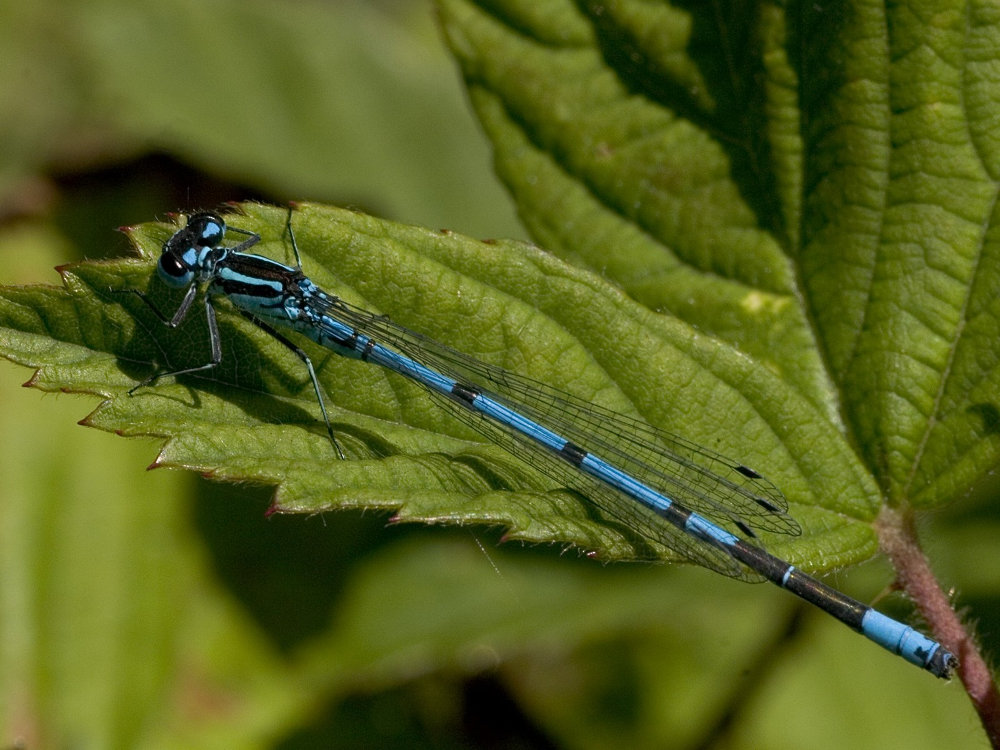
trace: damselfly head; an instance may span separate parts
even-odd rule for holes
[[[220,245],[226,232],[225,221],[217,214],[205,212],[192,215],[188,220],[186,226],[173,234],[164,244],[158,266],[159,275],[166,285],[179,288],[191,285],[200,264],[204,261],[207,251],[211,251]]]

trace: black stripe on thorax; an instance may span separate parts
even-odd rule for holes
[[[270,259],[255,255],[230,254],[217,270],[213,282],[226,294],[272,297],[289,294],[295,296],[301,295],[300,282],[306,278],[302,273]]]

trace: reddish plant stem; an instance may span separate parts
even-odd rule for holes
[[[938,641],[959,659],[958,675],[971,699],[993,747],[1000,748],[1000,693],[972,635],[963,625],[945,593],[941,589],[918,542],[912,515],[886,507],[881,511],[875,525],[882,551],[887,555],[896,573],[898,583],[914,602]]]

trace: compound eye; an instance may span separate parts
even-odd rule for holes
[[[177,257],[173,255],[162,255],[159,261],[158,268],[161,279],[170,286],[177,287],[185,286],[191,283],[193,276],[192,270]]]
[[[188,223],[188,228],[196,237],[195,243],[200,247],[214,248],[222,242],[226,229],[224,221],[218,215],[205,213],[192,216]]]

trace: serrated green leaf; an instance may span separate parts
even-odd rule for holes
[[[453,419],[416,386],[364,363],[342,360],[312,346],[336,432],[351,460],[339,462],[327,439],[304,367],[287,349],[219,303],[224,358],[217,369],[126,394],[128,388],[160,368],[172,370],[204,363],[209,351],[204,319],[196,313],[177,330],[166,329],[137,297],[110,290],[147,286],[163,310],[178,304],[151,279],[152,260],[171,228],[148,224],[132,233],[146,260],[78,264],[62,269],[66,287],[7,288],[0,309],[5,356],[39,369],[31,382],[46,390],[81,390],[106,397],[86,423],[127,435],[158,435],[169,438],[156,463],[189,468],[231,480],[248,480],[278,485],[277,505],[281,510],[315,512],[340,507],[394,508],[402,521],[499,524],[514,539],[575,544],[613,560],[641,554],[629,531],[604,521],[583,499],[560,490]],[[768,471],[792,499],[807,533],[803,540],[774,539],[774,549],[822,569],[870,557],[875,545],[869,522],[878,508],[874,487],[849,448],[809,401],[760,363],[678,321],[649,312],[594,275],[576,269],[523,242],[488,242],[384,221],[338,209],[305,204],[292,217],[306,270],[327,290],[485,360],[530,375],[601,404],[644,419]],[[286,210],[246,204],[232,225],[261,234],[260,251],[285,259]]]
[[[925,2],[886,7],[876,4],[788,7],[783,3],[664,4],[625,0],[614,2],[439,0],[447,36],[462,69],[478,115],[494,145],[496,164],[532,234],[548,249],[610,278],[635,299],[721,338],[769,366],[824,413],[830,428],[849,437],[890,504],[938,508],[965,493],[1000,461],[1000,246],[995,235],[997,147],[995,134],[998,26],[991,10]],[[565,38],[556,37],[545,19],[570,17]]]

